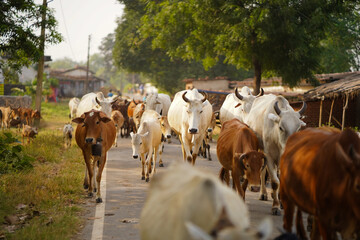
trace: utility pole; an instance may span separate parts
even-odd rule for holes
[[[41,33],[40,38],[40,52],[41,54],[38,65],[37,80],[36,96],[35,101],[35,108],[40,112],[41,112],[41,108],[42,90],[43,75],[44,69],[44,56],[45,36],[46,17],[47,1],[48,0],[43,0],[42,11]]]
[[[89,35],[88,38],[88,48],[87,61],[87,65],[86,80],[84,86],[84,95],[88,93],[89,87],[89,63],[90,49],[91,35]]]

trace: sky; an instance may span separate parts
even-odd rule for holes
[[[102,39],[115,30],[116,26],[116,19],[122,16],[123,6],[116,0],[54,0],[52,1],[48,1],[48,7],[54,9],[54,15],[58,22],[58,30],[62,35],[64,39],[62,43],[55,45],[46,46],[45,51],[45,55],[50,55],[53,61],[67,57],[76,61],[86,61],[87,57],[88,43],[88,36],[91,35],[90,51],[90,55],[99,52],[98,46],[99,47]],[[42,4],[42,0],[35,0],[35,3]]]

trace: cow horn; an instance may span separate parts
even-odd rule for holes
[[[189,102],[189,99],[185,96],[187,92],[185,91],[182,96],[182,97],[185,102]]]
[[[100,103],[97,97],[95,97],[95,99],[98,105],[99,104],[100,106]]]
[[[281,111],[278,105],[278,101],[276,101],[274,105],[275,113],[276,111],[277,115],[279,115],[280,117]]]
[[[207,100],[208,96],[206,92],[201,92],[201,94],[205,97],[200,101],[205,102]]]
[[[260,93],[255,97],[259,97],[264,95],[264,91],[263,88],[260,88]]]
[[[235,88],[235,93],[236,97],[240,99],[241,100],[243,100],[243,96],[238,92],[238,88]]]
[[[305,101],[303,101],[303,105],[302,108],[297,112],[301,115],[303,115],[307,107],[307,105]]]

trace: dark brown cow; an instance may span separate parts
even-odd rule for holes
[[[304,228],[301,219],[301,210],[315,216],[311,239],[318,239],[319,232],[324,240],[333,239],[337,239],[335,231],[339,232],[343,235],[343,239],[358,239],[354,235],[360,228],[360,140],[357,134],[349,129],[342,131],[319,128],[309,128],[289,136],[288,140],[283,154],[280,161],[280,196],[284,210],[284,227],[286,231],[291,231],[295,206],[298,206],[297,221],[297,233],[302,239],[306,239]]]
[[[14,127],[19,126],[20,128],[19,124],[21,123],[21,108],[19,107],[17,108],[13,108],[11,109],[10,118],[10,126]]]
[[[92,110],[85,113],[79,117],[72,120],[73,122],[78,123],[75,134],[75,138],[78,145],[82,150],[87,169],[88,174],[85,174],[84,185],[86,189],[88,185],[88,192],[89,196],[93,196],[93,191],[97,190],[96,197],[96,202],[98,203],[102,202],[100,187],[101,176],[105,165],[108,151],[114,143],[116,135],[116,130],[114,122],[101,111]],[[94,189],[93,182],[93,178],[96,172],[98,166],[98,171],[96,176],[97,188]]]
[[[122,139],[125,135],[125,137],[129,137],[130,135],[130,125],[128,113],[128,107],[131,102],[125,99],[126,100],[117,99],[112,105],[112,109],[120,111],[124,118],[124,123],[122,127],[121,126],[121,131],[120,131]]]
[[[229,186],[229,170],[232,174],[233,184],[233,188],[237,190],[240,195],[245,199],[245,193],[248,183],[252,190],[258,190],[260,185],[260,176],[261,172],[266,165],[266,159],[264,154],[258,151],[259,147],[258,141],[256,136],[248,126],[237,119],[233,119],[223,123],[217,144],[217,154],[219,161],[222,165],[222,168],[219,175],[220,179],[224,181],[224,179]],[[243,185],[240,187],[240,180],[243,176],[245,179]]]

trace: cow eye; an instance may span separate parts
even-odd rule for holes
[[[142,142],[140,142],[140,145],[142,145]]]
[[[246,164],[246,168],[250,168],[249,164]]]
[[[83,124],[82,127],[85,127],[85,124]]]
[[[282,127],[280,125],[279,127],[280,131],[284,131]]]
[[[201,109],[200,113],[204,112],[202,111]]]
[[[97,121],[96,124],[99,124],[100,122],[101,121]]]
[[[160,124],[163,126],[164,126],[164,124]]]

